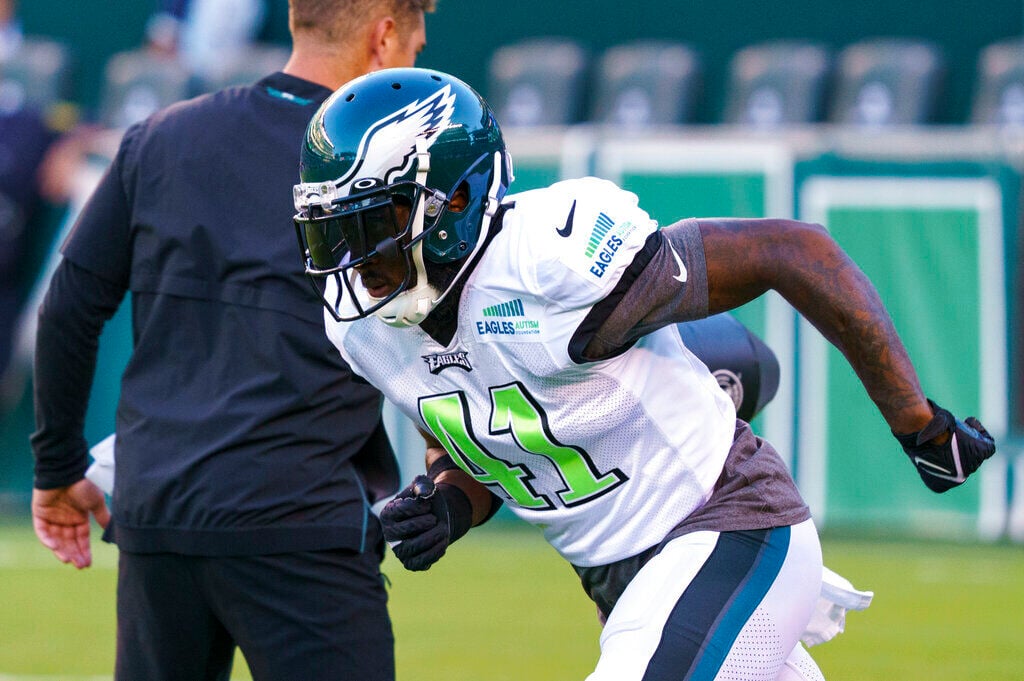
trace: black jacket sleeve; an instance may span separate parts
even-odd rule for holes
[[[82,478],[88,465],[88,447],[83,433],[86,410],[96,365],[99,337],[104,324],[116,311],[127,290],[122,286],[112,283],[64,259],[55,272],[39,312],[34,365],[34,398],[36,429],[31,438],[35,461],[35,488],[49,489],[67,486]]]

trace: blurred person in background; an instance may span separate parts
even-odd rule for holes
[[[161,0],[158,9],[146,24],[147,45],[157,53],[176,57],[191,74],[201,79],[210,78],[222,64],[232,62],[246,46],[256,40],[263,25],[267,10],[265,0]]]
[[[779,454],[743,421],[710,372],[681,341],[674,324],[730,310],[775,289],[844,354],[927,488],[940,493],[962,484],[995,450],[995,442],[976,419],[960,420],[925,397],[913,366],[873,285],[822,227],[786,219],[686,219],[662,228],[639,206],[637,196],[605,180],[585,177],[507,196],[513,166],[491,109],[470,86],[447,74],[423,69],[399,69],[367,75],[343,86],[317,111],[304,141],[295,193],[296,227],[307,272],[322,295],[328,336],[353,368],[419,426],[426,440],[426,475],[419,476],[380,511],[386,537],[407,569],[424,571],[445,554],[447,547],[506,503],[522,519],[540,527],[549,543],[572,565],[606,621],[593,681],[700,679],[822,680],[821,671],[800,644],[821,594],[822,552],[810,512]]]
[[[180,34],[190,0],[159,0],[156,11],[151,15],[146,24],[145,31],[146,47],[155,53],[173,57],[177,55]]]
[[[27,277],[31,274],[25,271],[32,231],[40,229],[40,223],[44,218],[45,187],[48,152],[59,136],[51,129],[38,111],[28,108],[6,109],[0,105],[0,377],[4,376],[9,362],[17,319],[24,301]]]
[[[3,80],[3,62],[16,56],[24,40],[14,0],[0,0],[0,406],[7,406],[19,391],[21,381],[9,371],[14,337],[18,329],[18,319],[27,295],[28,283],[33,273],[27,270],[34,235],[44,231],[43,224],[47,219],[47,204],[59,204],[66,200],[70,169],[63,164],[64,151],[72,145],[45,112],[26,104],[21,88],[10,88]]]
[[[15,0],[0,0],[0,63],[13,55],[20,45],[23,38],[21,26],[16,16],[16,5]]]
[[[384,548],[380,525],[369,505],[398,488],[397,466],[380,419],[381,398],[375,389],[352,381],[350,370],[323,334],[321,309],[293,256],[294,240],[285,227],[294,213],[285,188],[295,181],[295,155],[312,114],[334,88],[367,71],[412,64],[425,43],[425,13],[433,10],[434,0],[291,0],[288,13],[294,48],[286,67],[252,85],[228,89],[174,105],[127,129],[109,168],[78,218],[40,309],[35,355],[36,430],[31,439],[36,463],[31,515],[38,538],[60,560],[82,569],[90,564],[90,515],[105,527],[104,539],[119,546],[116,679],[161,680],[229,679],[236,646],[240,647],[256,680],[329,678],[390,681],[394,675],[393,638],[379,566]],[[83,423],[95,367],[99,332],[131,290],[134,348],[122,381],[116,420],[116,461],[111,513],[99,488],[83,477],[89,461]]]

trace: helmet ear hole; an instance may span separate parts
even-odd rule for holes
[[[464,211],[468,204],[469,200],[469,187],[467,182],[463,181],[456,189],[452,197],[449,202],[448,210],[457,213]]]

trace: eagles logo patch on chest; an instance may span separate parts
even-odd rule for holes
[[[467,351],[455,351],[448,353],[437,353],[422,356],[431,374],[438,374],[445,369],[453,367],[457,367],[467,372],[472,371],[472,367],[469,361]]]

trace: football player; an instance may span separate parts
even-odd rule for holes
[[[400,68],[350,81],[323,104],[310,123],[301,153],[300,182],[294,189],[297,230],[306,270],[326,305],[327,334],[350,364],[420,426],[427,440],[426,471],[384,508],[381,517],[395,553],[409,570],[426,570],[456,540],[506,502],[518,516],[542,528],[547,541],[575,568],[588,594],[607,617],[593,681],[740,678],[822,678],[799,643],[821,591],[822,567],[818,535],[793,480],[772,445],[754,435],[709,370],[686,346],[673,324],[720,313],[775,289],[843,352],[927,485],[938,492],[960,484],[994,451],[994,442],[976,419],[959,420],[928,399],[872,284],[821,227],[790,220],[690,219],[659,229],[629,192],[596,177],[564,181],[543,189],[507,195],[513,168],[497,123],[486,103],[465,83],[441,72]]]

